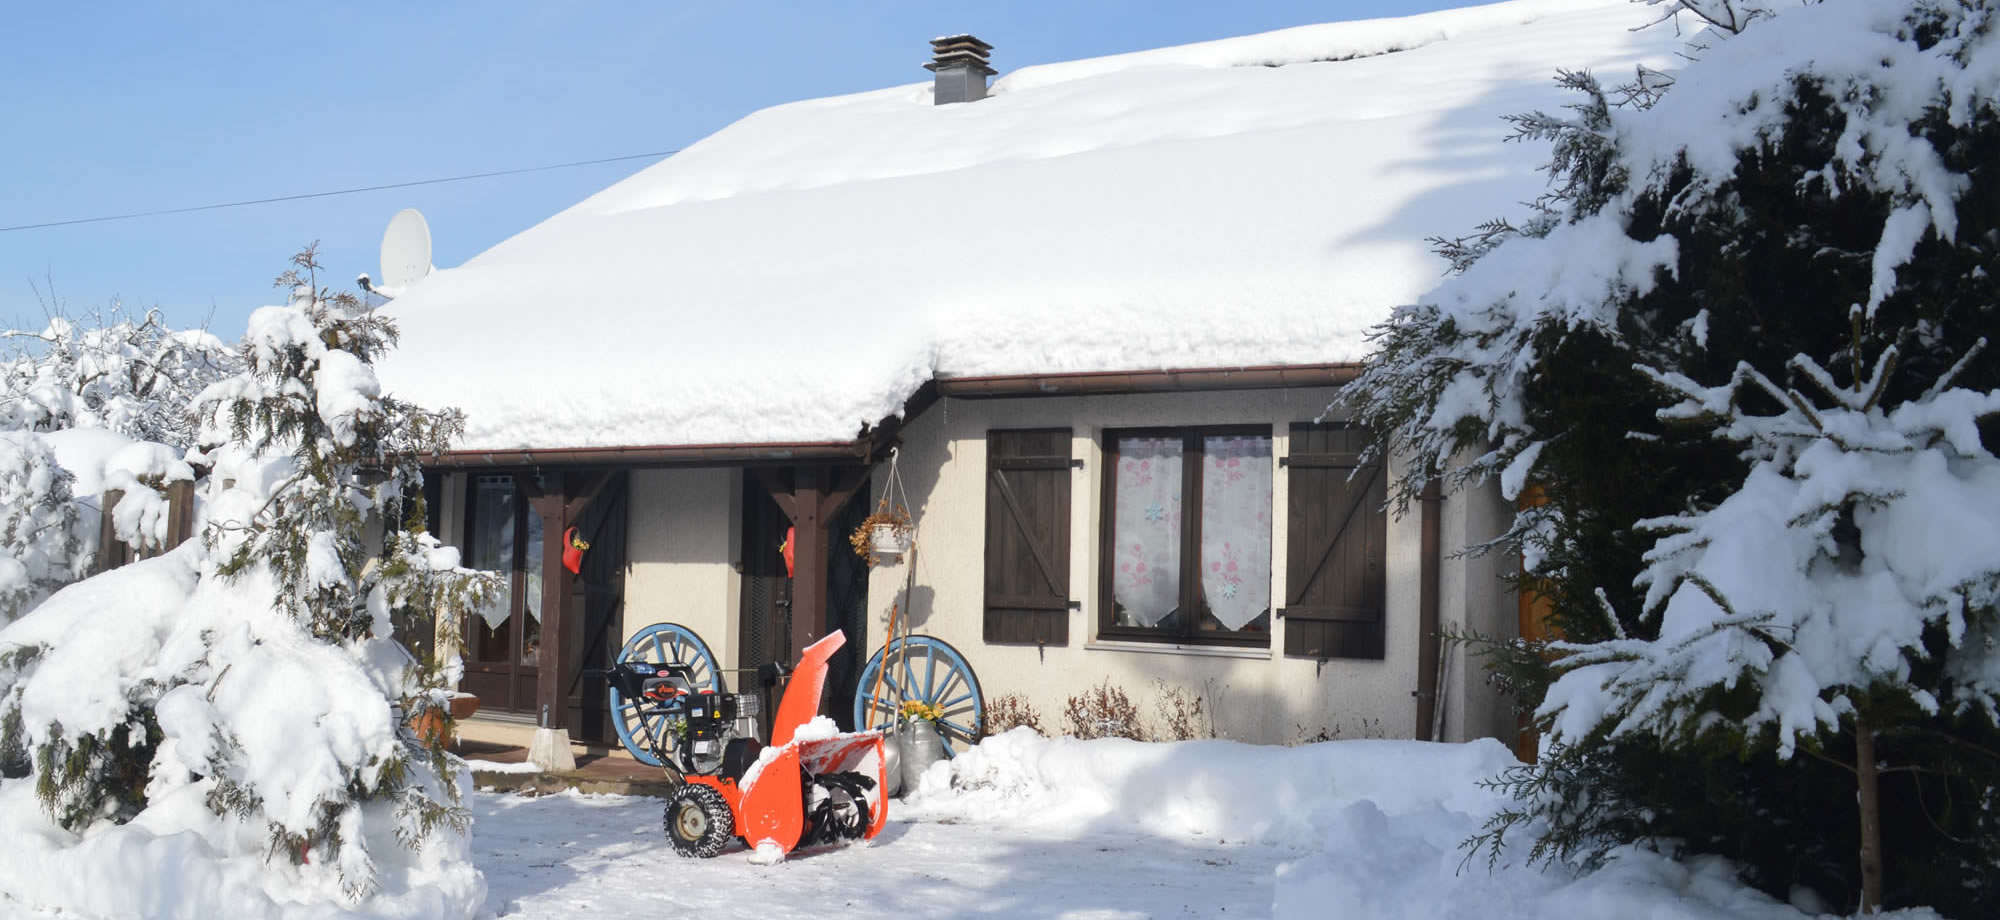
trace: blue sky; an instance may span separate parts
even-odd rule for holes
[[[672,149],[688,144],[759,108],[782,102],[922,81],[930,36],[968,30],[993,43],[999,70],[1321,22],[1404,14],[1463,4],[1449,0],[1370,0],[1242,2],[734,3],[428,3],[244,4],[197,2],[148,4],[32,3],[9,9],[9,45],[0,58],[0,226],[205,204]],[[336,285],[377,270],[377,244],[388,217],[403,206],[423,209],[433,229],[436,265],[452,266],[649,163],[644,160],[343,197],[0,234],[0,323],[40,325],[50,293],[72,314],[120,299],[129,307],[159,306],[178,325],[203,324],[233,340],[251,308],[277,300],[269,283],[299,246],[317,239]]]

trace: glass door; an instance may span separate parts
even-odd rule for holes
[[[469,568],[509,573],[509,589],[496,603],[469,616],[462,630],[464,641],[465,690],[480,697],[482,709],[535,714],[537,668],[540,642],[542,534],[540,517],[532,512],[513,475],[484,475],[473,478],[469,495],[465,560]]]

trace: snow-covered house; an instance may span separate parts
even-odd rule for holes
[[[1173,690],[1199,698],[1222,736],[1280,742],[1329,730],[1448,740],[1513,734],[1515,720],[1466,655],[1436,641],[1438,629],[1511,634],[1518,611],[1501,577],[1514,561],[1452,552],[1493,535],[1509,515],[1497,494],[1451,495],[1387,515],[1383,470],[1354,470],[1361,434],[1324,411],[1367,350],[1366,329],[1437,282],[1445,266],[1425,241],[1510,212],[1539,192],[1542,148],[1507,142],[1501,115],[1568,102],[1551,83],[1556,68],[1667,67],[1681,38],[1669,27],[1638,31],[1657,11],[1620,0],[1516,0],[1401,19],[1340,23],[1018,70],[986,86],[981,46],[943,41],[935,81],[765,109],[402,294],[391,306],[405,337],[383,377],[402,397],[466,410],[470,432],[431,477],[437,528],[477,566],[517,570],[511,605],[465,624],[467,685],[492,710],[526,713],[586,737],[610,737],[599,686],[586,674],[649,624],[674,621],[700,634],[726,669],[791,658],[806,640],[844,627],[855,661],[880,646],[891,607],[967,659],[991,700],[1020,693],[1056,728],[1067,699],[1105,682],[1129,692],[1146,716]],[[846,534],[886,494],[915,515],[914,557],[870,570],[848,548]],[[570,527],[591,544],[579,579],[560,565]],[[857,664],[837,671],[828,710],[846,716]],[[791,526],[798,579],[788,581],[779,547]]]

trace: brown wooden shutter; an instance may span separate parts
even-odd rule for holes
[[[1285,654],[1298,657],[1382,659],[1385,654],[1386,570],[1386,474],[1379,463],[1361,467],[1359,458],[1370,437],[1365,429],[1340,425],[1295,425],[1291,428],[1288,458],[1287,601],[1280,614],[1285,620]]]
[[[1071,465],[1071,431],[1066,429],[998,430],[988,432],[984,617],[983,634],[988,643],[1068,644]]]

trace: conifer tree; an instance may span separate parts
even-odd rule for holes
[[[2000,35],[1992,0],[1867,0],[1793,8],[1691,0],[1662,5],[1712,22],[1683,70],[1608,90],[1584,74],[1561,77],[1581,98],[1568,115],[1517,118],[1521,137],[1554,142],[1550,193],[1520,227],[1499,221],[1441,247],[1458,273],[1420,304],[1400,310],[1379,331],[1377,355],[1347,398],[1391,450],[1414,458],[1396,489],[1403,503],[1436,476],[1462,488],[1496,481],[1509,500],[1539,493],[1492,548],[1522,553],[1522,585],[1550,599],[1560,642],[1492,645],[1493,660],[1555,745],[1541,761],[1505,779],[1520,798],[1480,842],[1496,844],[1511,830],[1537,829],[1531,856],[1604,856],[1629,841],[1734,856],[1753,882],[1782,897],[1796,884],[1863,906],[1926,904],[1957,914],[2000,896],[2000,746],[1995,609],[2000,605],[2000,357],[1983,340],[2000,325],[2000,172]]]
[[[242,371],[202,390],[190,407],[200,442],[189,458],[207,467],[204,535],[172,552],[79,583],[0,634],[0,760],[30,752],[37,789],[55,822],[72,831],[133,819],[160,797],[197,789],[218,819],[265,829],[269,858],[287,861],[304,873],[329,873],[350,900],[360,900],[378,888],[382,854],[369,843],[386,835],[413,850],[466,826],[459,790],[464,767],[441,748],[442,736],[418,737],[402,716],[442,710],[451,676],[445,660],[414,661],[391,636],[440,628],[450,655],[452,623],[496,596],[497,578],[458,567],[457,553],[424,532],[420,463],[463,426],[458,412],[426,412],[383,395],[371,365],[396,341],[393,324],[352,297],[317,287],[317,255],[309,246],[279,280],[291,300],[253,313],[241,350]],[[122,713],[92,702],[123,698]]]

